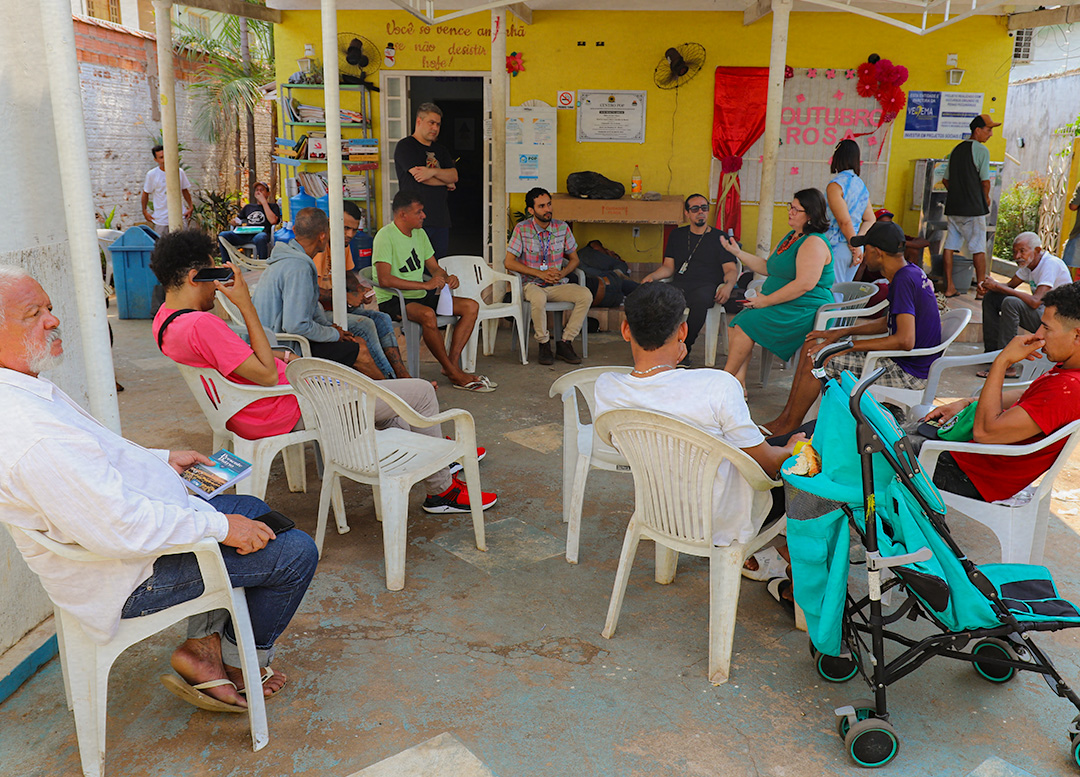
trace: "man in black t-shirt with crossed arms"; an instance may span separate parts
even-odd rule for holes
[[[737,260],[719,243],[720,232],[707,226],[709,207],[708,198],[699,194],[692,194],[684,201],[684,211],[689,224],[672,231],[667,242],[662,265],[643,279],[644,283],[671,278],[671,283],[683,291],[689,308],[688,331],[685,343],[687,354],[680,364],[691,367],[690,351],[705,321],[707,313],[714,305],[728,302],[737,281]]]

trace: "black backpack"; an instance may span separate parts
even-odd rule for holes
[[[589,171],[571,173],[567,179],[567,191],[570,195],[581,198],[594,199],[620,199],[625,193],[625,187],[620,183],[609,179],[598,173]]]

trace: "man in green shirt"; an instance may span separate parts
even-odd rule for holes
[[[497,385],[483,376],[468,375],[458,365],[461,354],[475,327],[479,306],[475,300],[457,297],[453,298],[453,313],[459,319],[455,325],[449,353],[445,349],[443,338],[437,326],[436,310],[443,285],[455,290],[460,285],[456,276],[448,275],[436,261],[431,243],[422,227],[425,219],[423,203],[415,192],[399,191],[392,200],[393,221],[378,231],[373,244],[373,267],[377,284],[376,297],[380,310],[399,321],[404,313],[409,320],[421,325],[423,341],[442,367],[442,371],[456,388],[484,393],[492,391]],[[400,310],[399,298],[391,289],[400,289],[406,301],[404,312]],[[431,279],[424,280],[424,269],[430,273]]]

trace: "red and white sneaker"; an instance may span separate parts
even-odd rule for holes
[[[423,503],[423,510],[428,513],[469,513],[471,509],[471,503],[466,484],[455,476],[452,480],[451,486],[441,494],[428,496]],[[497,495],[493,492],[481,492],[481,506],[484,511],[496,503]]]
[[[460,472],[463,468],[462,464],[459,462],[454,462],[449,465],[449,471],[451,475],[455,475]],[[486,455],[486,448],[479,446],[477,448],[477,457],[478,461],[482,461]],[[447,440],[451,439],[450,437],[446,437]]]

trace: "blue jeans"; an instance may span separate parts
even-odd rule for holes
[[[373,314],[365,310],[360,313],[348,313],[347,317],[349,333],[364,340],[377,368],[383,373],[386,378],[395,378],[396,376],[383,350],[385,344],[389,347],[397,347],[397,341],[393,333],[393,326],[389,316],[385,314],[377,312]],[[387,327],[389,328],[389,338],[384,334]],[[385,318],[385,322],[380,321]]]
[[[265,231],[254,234],[240,234],[230,231],[220,232],[219,237],[224,239],[233,246],[242,246],[250,243],[255,245],[258,259],[266,260],[269,254],[270,239]],[[220,246],[220,251],[223,261],[229,261],[229,256],[224,246]]]
[[[1080,234],[1068,240],[1066,244],[1061,256],[1062,260],[1068,267],[1072,268],[1080,266]]]
[[[234,548],[221,546],[221,552],[232,583],[238,587],[244,587],[260,666],[268,666],[273,657],[274,643],[288,624],[300,603],[315,571],[319,557],[314,542],[306,533],[294,528],[280,534],[262,549],[254,553],[240,556]],[[193,553],[160,556],[155,562],[151,576],[141,583],[129,597],[122,610],[122,618],[133,618],[150,614],[195,598],[203,593],[204,587],[197,561]],[[190,617],[188,621],[188,638],[201,639],[213,633],[220,633],[222,658],[227,666],[240,667],[239,651],[227,610],[217,610]],[[254,518],[271,510],[265,503],[253,496],[218,495],[209,501],[216,510]]]

